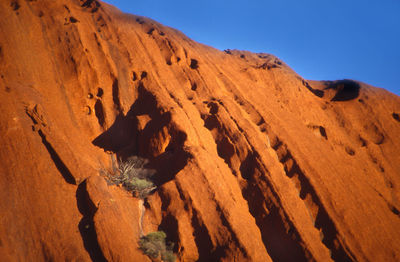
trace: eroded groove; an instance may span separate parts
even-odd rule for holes
[[[114,79],[112,86],[112,95],[115,108],[118,112],[121,112],[121,108],[120,97],[119,92],[118,79]]]
[[[76,181],[74,177],[70,171],[64,163],[52,145],[47,141],[46,136],[40,128],[45,128],[47,125],[45,120],[39,109],[38,105],[36,105],[30,110],[27,106],[24,111],[31,120],[33,124],[32,128],[34,132],[36,129],[40,138],[41,136],[42,143],[45,147],[57,169],[67,183],[76,185]]]
[[[212,242],[207,228],[204,224],[200,217],[198,216],[198,212],[194,209],[192,209],[192,225],[194,230],[193,234],[197,249],[198,249],[199,257],[197,261],[205,261],[203,262],[212,261],[218,261],[218,259],[225,256],[225,253],[223,249],[218,248],[214,250]]]
[[[248,203],[250,212],[255,219],[257,225],[260,230],[264,245],[269,255],[273,261],[307,261],[307,259],[313,256],[299,244],[300,236],[291,221],[286,218],[285,215],[279,212],[279,208],[275,200],[274,194],[271,189],[272,185],[266,180],[261,178],[262,171],[259,170],[259,165],[257,161],[257,155],[253,153],[249,153],[245,160],[241,164],[240,170],[242,177],[247,180],[247,184],[242,190],[243,196]],[[264,184],[263,189],[259,186]]]
[[[398,114],[394,112],[392,114],[393,119],[394,119],[399,122],[400,122],[400,118],[399,114]]]
[[[76,193],[76,198],[78,209],[83,216],[79,223],[78,227],[86,250],[89,254],[92,261],[101,262],[105,262],[107,261],[99,245],[93,219],[96,212],[97,208],[94,204],[90,199],[87,190],[87,185],[86,180],[79,184]]]
[[[300,190],[299,196],[305,203],[314,221],[315,228],[322,231],[323,237],[322,242],[331,252],[331,258],[336,261],[353,261],[353,256],[350,251],[343,246],[337,239],[338,232],[336,227],[321,203],[320,200],[307,177],[305,175],[287,147],[278,137],[275,137],[272,148],[276,151],[279,161],[283,164],[285,173]]]
[[[76,184],[76,180],[75,179],[70,171],[61,159],[60,157],[52,146],[47,140],[45,135],[44,134],[41,130],[38,130],[38,133],[42,140],[43,145],[44,145],[47,150],[57,169],[63,177],[66,182],[70,184]]]
[[[271,210],[279,210],[279,199],[278,195],[270,181],[259,174],[268,174],[267,168],[257,160],[259,156],[256,150],[252,147],[248,137],[244,131],[239,125],[237,121],[228,113],[230,118],[238,129],[244,136],[249,146],[252,153],[248,153],[245,160],[242,163],[240,169],[242,177],[247,180],[247,186],[242,188],[242,194],[248,203],[251,215],[256,219],[256,223],[260,230],[262,235],[264,245],[273,260],[280,261],[302,261],[303,258],[312,258],[312,254],[306,249],[301,246],[301,237],[291,221],[287,217],[283,212],[271,213],[271,217],[264,215]],[[261,194],[261,199],[271,199],[270,204],[266,206],[267,210],[256,200],[257,196],[251,195],[258,192]],[[290,249],[283,252],[275,246],[276,241],[286,243]],[[277,230],[281,233],[269,234],[268,229],[269,225],[273,230]],[[261,125],[266,124],[262,117],[257,122],[263,121]],[[221,101],[219,104],[228,112]],[[259,185],[264,185],[262,189]],[[269,194],[264,193],[269,190]],[[253,108],[256,113],[258,112]]]
[[[203,221],[196,208],[193,207],[191,199],[186,197],[183,193],[181,186],[177,182],[176,185],[180,198],[184,204],[184,207],[187,212],[192,214],[191,217],[191,223],[193,230],[193,235],[196,246],[198,250],[198,257],[197,261],[202,262],[215,261],[219,261],[221,258],[226,256],[226,252],[225,252],[223,247],[214,247],[208,230]]]
[[[237,250],[238,248],[245,258],[248,258],[248,254],[246,250],[242,245],[238,239],[235,232],[233,231],[231,226],[225,214],[222,210],[219,204],[217,203],[216,207],[216,211],[220,214],[222,214],[220,216],[222,224],[227,230],[229,233],[231,237],[231,241],[234,243],[235,243]],[[223,250],[226,254],[225,248],[227,250],[231,250],[233,249],[228,247],[230,246],[221,246],[217,247],[216,251],[221,252],[217,250],[219,249],[217,248],[223,248]]]
[[[104,112],[103,105],[100,99],[97,99],[97,100],[94,107],[95,113],[96,116],[99,124],[102,128],[104,128],[105,122],[105,117]]]
[[[158,230],[161,230],[165,232],[167,236],[167,243],[174,243],[174,252],[177,253],[178,251],[178,246],[175,244],[180,242],[178,226],[178,220],[173,215],[169,214],[167,214],[162,220],[160,226],[159,224]]]
[[[308,82],[304,80],[302,80],[302,82],[303,86],[304,86],[312,93],[316,96],[320,98],[322,98],[324,95],[324,91],[312,88]]]
[[[270,257],[275,261],[307,261],[307,258],[312,257],[308,250],[304,249],[301,245],[300,236],[289,219],[283,214],[279,212],[279,206],[276,200],[265,202],[263,199],[276,198],[276,193],[271,192],[272,186],[267,179],[263,179],[261,175],[269,172],[265,169],[261,169],[261,165],[258,161],[259,155],[252,149],[242,162],[239,169],[242,177],[247,180],[246,186],[242,187],[242,196],[248,202],[250,214],[255,218],[258,227],[260,231],[263,243]],[[221,147],[222,141],[229,141],[227,130],[217,119],[218,108],[218,104],[212,102],[207,105],[210,109],[210,115],[203,116],[204,124],[207,129],[211,130],[217,128],[222,136],[213,138],[217,145],[217,149]],[[229,144],[229,150],[222,151],[230,154],[221,154],[219,149],[218,153],[234,174],[236,172],[232,167],[230,160],[235,151],[234,145]],[[233,116],[228,113],[230,118],[245,138],[250,147],[252,147],[244,131],[233,118]],[[259,114],[255,114],[257,122],[260,125],[266,124],[264,120]],[[219,104],[228,112],[220,101]],[[256,112],[252,107],[253,113]]]

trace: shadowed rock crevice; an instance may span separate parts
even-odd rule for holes
[[[112,86],[112,96],[115,108],[118,112],[121,112],[121,108],[120,97],[119,90],[118,79],[114,79]]]
[[[199,65],[198,66],[198,61],[195,59],[191,59],[190,62],[190,68],[193,69],[198,69]]]
[[[136,139],[137,141],[137,120],[134,118],[127,117],[121,114],[118,114],[113,124],[104,132],[92,141],[94,145],[102,148],[106,151],[110,151],[114,153],[118,153],[118,152],[132,144],[135,145],[137,144]],[[138,152],[134,152],[130,152],[133,154]]]
[[[18,1],[17,0],[13,0],[10,5],[13,11],[17,11],[20,7],[20,5]]]
[[[99,87],[97,91],[96,97],[97,95],[98,98],[102,98],[103,94],[104,94],[104,90],[103,89]]]
[[[246,249],[241,245],[244,244],[240,242],[236,234],[233,230],[227,218],[225,213],[224,213],[219,205],[216,206],[216,211],[220,214],[220,218],[223,226],[227,229],[227,232],[229,232],[231,242],[229,244],[223,245],[218,246],[214,252],[214,254],[224,253],[227,253],[235,249],[239,250],[242,255],[246,258],[248,258],[248,254]],[[223,259],[225,257],[220,255],[219,259]]]
[[[97,11],[98,11],[99,7],[101,6],[99,2],[95,0],[80,0],[81,4],[81,7],[88,8],[93,13]]]
[[[328,139],[327,135],[326,130],[324,127],[320,126],[319,129],[319,131],[322,137],[323,137],[327,140]]]
[[[341,81],[337,81],[330,83],[326,89],[327,90],[332,89],[336,91],[336,92],[335,96],[330,100],[332,101],[347,101],[356,99],[359,95],[360,91],[360,86],[357,82],[350,80],[339,80]]]
[[[46,137],[43,132],[39,129],[38,133],[42,140],[43,145],[44,145],[47,150],[57,169],[63,177],[66,182],[70,184],[76,184],[76,181],[74,177],[55,150],[51,144],[47,141]]]
[[[323,126],[318,125],[308,124],[307,126],[308,128],[313,130],[316,131],[315,133],[320,136],[327,140],[328,140],[328,138],[326,130]]]
[[[96,212],[97,208],[90,199],[86,187],[86,180],[77,186],[76,197],[77,204],[79,211],[83,216],[78,226],[86,251],[88,252],[92,261],[105,262],[107,261],[99,245],[93,219]]]
[[[138,78],[137,73],[134,71],[132,71],[132,81],[136,81]]]
[[[253,153],[249,153],[246,158],[242,163],[240,167],[240,171],[243,178],[247,179],[247,185],[242,190],[243,196],[248,203],[250,212],[255,219],[260,231],[265,248],[273,261],[306,261],[311,256],[308,251],[303,248],[300,243],[298,234],[291,222],[287,220],[281,212],[279,212],[280,207],[276,206],[276,201],[269,182],[260,177],[262,172],[259,169],[259,165],[257,162],[257,155]],[[266,184],[266,188],[261,188],[258,180],[263,180],[262,184]]]
[[[136,155],[150,160],[149,167],[157,171],[157,175],[153,177],[155,185],[159,186],[173,179],[176,174],[187,164],[187,160],[192,156],[182,148],[187,138],[185,133],[177,129],[171,121],[171,112],[162,112],[154,95],[147,91],[141,83],[139,86],[139,96],[126,115],[120,113],[110,128],[101,134],[92,141],[94,145],[116,154],[118,159],[125,159],[132,155]],[[143,118],[148,120],[143,122]]]
[[[255,219],[258,227],[260,231],[263,243],[270,257],[275,261],[307,261],[306,258],[312,256],[301,245],[300,237],[291,222],[286,219],[284,214],[277,212],[282,207],[278,207],[276,197],[271,190],[272,186],[269,181],[261,178],[268,171],[263,169],[258,161],[259,156],[257,152],[249,152],[241,163],[239,168],[241,177],[247,180],[246,185],[242,187],[242,194],[244,198],[248,203],[250,213]],[[204,126],[211,131],[214,129],[219,132],[213,132],[214,139],[216,143],[218,155],[224,160],[233,173],[237,173],[232,167],[231,158],[235,155],[236,151],[234,146],[230,141],[228,132],[217,116],[218,110],[218,104],[211,102],[207,104],[210,115],[201,115],[204,122]],[[261,126],[265,124],[265,120],[251,107],[247,107],[246,112],[251,112],[254,117],[254,122]],[[275,210],[276,212],[272,214],[271,210]],[[286,230],[290,227],[293,230]],[[239,126],[236,127],[241,130]]]
[[[104,112],[103,105],[100,99],[97,99],[94,108],[96,117],[100,126],[103,128],[104,128],[105,124],[105,117]]]
[[[163,218],[161,223],[158,228],[159,231],[163,231],[166,233],[167,237],[167,243],[174,243],[174,253],[178,252],[178,248],[177,244],[180,241],[178,231],[178,222],[176,218],[170,214],[169,214]]]
[[[366,137],[375,144],[377,145],[381,145],[385,140],[385,136],[383,132],[381,127],[376,124],[372,122],[368,122],[370,123],[366,123],[363,127],[363,130]]]
[[[310,84],[307,81],[303,80],[302,81],[303,86],[304,86],[311,92],[316,96],[320,98],[322,98],[324,95],[324,91],[312,88]]]
[[[218,261],[222,258],[227,256],[227,252],[228,248],[225,246],[215,246],[211,238],[210,233],[208,229],[204,223],[202,218],[198,210],[192,206],[192,200],[185,196],[180,185],[176,183],[180,198],[184,203],[184,209],[190,213],[191,213],[191,223],[193,230],[193,235],[196,245],[199,256],[196,261],[202,261],[206,262],[211,261]],[[163,211],[166,211],[167,206],[163,204]],[[170,204],[170,200],[168,197],[166,203]]]
[[[178,252],[181,247],[180,239],[179,234],[179,227],[177,218],[168,212],[169,211],[169,207],[171,203],[171,198],[169,194],[162,188],[160,188],[158,192],[162,203],[161,208],[161,210],[164,215],[162,218],[160,225],[158,226],[158,230],[164,231],[168,237],[167,242],[173,243],[174,245],[173,252]]]
[[[222,248],[218,248],[214,249],[207,227],[204,225],[201,219],[198,215],[197,209],[192,209],[192,224],[194,231],[193,233],[197,248],[198,249],[199,257],[197,261],[205,262],[210,261],[218,261],[219,258],[226,256],[225,252]]]
[[[393,119],[394,119],[399,122],[400,122],[400,118],[399,114],[396,113],[392,113],[392,115]]]
[[[313,187],[308,179],[305,175],[287,147],[280,139],[276,137],[272,146],[272,148],[276,151],[278,158],[283,165],[286,175],[291,178],[296,187],[299,189],[299,196],[305,203],[314,221],[314,226],[323,233],[322,243],[331,251],[331,257],[336,261],[352,261],[353,256],[348,249],[343,246],[343,243],[339,242],[337,238],[338,234],[336,227],[322,204]]]
[[[41,111],[43,110],[37,105],[36,105],[31,108],[27,107],[26,106],[25,111],[26,115],[30,118],[33,124],[32,129],[33,131],[37,130],[39,136],[40,136],[42,143],[45,147],[51,158],[55,166],[66,182],[70,184],[76,184],[75,178],[62,160],[59,155],[54,148],[47,139],[44,133],[41,128],[45,128],[47,125]]]

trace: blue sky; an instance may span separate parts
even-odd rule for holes
[[[178,29],[194,40],[221,49],[236,49],[270,53],[279,57],[306,79],[321,80],[332,80],[348,78],[362,81],[375,86],[382,87],[400,96],[400,0],[281,0],[233,0],[229,1],[211,0],[186,1],[178,0],[145,0],[139,1],[117,0],[105,0],[125,12],[149,17],[163,24]]]

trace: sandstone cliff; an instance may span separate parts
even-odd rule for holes
[[[143,212],[143,232],[163,230],[175,245],[174,252],[181,261],[400,261],[400,256],[400,98],[385,90],[350,80],[327,82],[307,81],[274,56],[234,50],[220,51],[193,41],[179,32],[146,18],[125,14],[106,4],[92,0],[2,0],[0,4],[0,200],[0,257],[5,261],[151,261],[138,248],[141,216]],[[139,200],[120,187],[107,185],[99,171],[115,167],[115,159],[136,155],[149,159],[151,167],[158,170],[154,180],[158,188],[145,202],[145,211],[141,212]]]

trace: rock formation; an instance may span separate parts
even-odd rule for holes
[[[388,91],[351,80],[331,81],[307,81],[273,55],[233,50],[220,51],[193,41],[178,31],[146,18],[122,13],[114,7],[95,0],[0,0],[0,175],[0,257],[5,261],[151,261],[138,248],[141,214],[144,233],[163,230],[174,245],[174,251],[179,261],[400,261],[400,98]],[[121,187],[108,184],[100,171],[114,169],[118,160],[134,155],[146,158],[157,172],[153,180],[158,189],[145,200],[143,213],[139,200]]]

